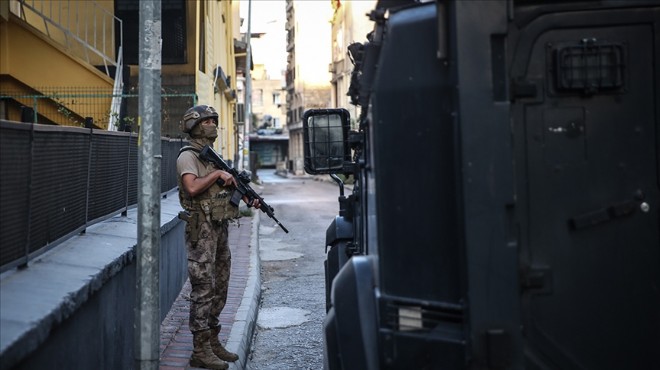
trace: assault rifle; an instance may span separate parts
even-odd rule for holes
[[[199,158],[205,161],[212,163],[218,168],[231,174],[234,178],[236,182],[236,189],[232,195],[230,201],[231,204],[238,207],[244,196],[248,199],[248,205],[249,207],[254,199],[258,199],[260,204],[260,210],[267,214],[272,219],[287,233],[289,232],[274,215],[274,211],[272,207],[265,202],[263,198],[258,195],[249,185],[250,179],[250,175],[243,170],[240,174],[233,168],[228,165],[210,146],[206,145],[199,154]]]

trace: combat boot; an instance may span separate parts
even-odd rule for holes
[[[228,369],[228,364],[220,359],[214,354],[209,341],[211,337],[211,330],[204,330],[193,333],[193,352],[190,359],[190,366],[195,367],[220,370]]]
[[[236,354],[228,351],[224,347],[220,342],[218,336],[221,328],[222,327],[218,326],[210,329],[211,333],[211,336],[209,341],[212,348],[213,352],[219,359],[230,362],[236,362],[240,357]]]

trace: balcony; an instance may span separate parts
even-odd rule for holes
[[[101,127],[111,129],[117,126],[116,118],[119,114],[123,86],[122,73],[123,66],[122,53],[122,21],[106,8],[108,4],[91,1],[80,1],[64,0],[58,1],[32,0],[30,1],[12,1],[8,4],[11,15],[3,32],[7,32],[7,42],[0,47],[0,52],[6,55],[9,60],[0,73],[5,76],[3,88],[8,89],[18,89],[14,93],[48,96],[42,93],[53,87],[70,86],[85,86],[100,89],[104,95],[112,97],[104,107],[111,121]],[[87,118],[87,112],[77,110],[77,106],[70,104],[66,107],[67,117]],[[52,115],[53,123],[68,125],[72,123],[68,119],[62,120]],[[52,106],[63,106],[57,101],[53,100],[46,104]]]

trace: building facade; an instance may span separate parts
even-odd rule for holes
[[[283,86],[283,80],[270,78],[263,64],[256,64],[251,74],[252,80],[252,112],[254,116],[252,121],[253,125],[250,131],[267,130],[279,130],[280,133],[288,132],[286,125],[286,99],[287,93]]]
[[[285,83],[287,95],[287,125],[289,132],[289,170],[295,174],[304,174],[302,117],[305,110],[316,108],[326,108],[331,106],[331,98],[330,75],[328,69],[328,64],[331,59],[330,35],[333,10],[331,4],[326,2],[302,1],[286,0],[287,58],[287,67],[285,75]]]
[[[348,46],[355,42],[364,43],[367,39],[367,34],[373,30],[373,22],[369,20],[367,14],[375,8],[377,1],[373,0],[346,1],[332,0],[334,14],[332,20],[332,58],[330,66],[332,93],[331,92],[332,107],[346,109],[350,112],[353,122],[359,115],[356,106],[350,104],[350,99],[347,94],[350,84],[353,65],[348,55]]]
[[[162,134],[174,137],[180,136],[179,122],[185,110],[194,104],[212,105],[219,113],[219,135],[215,144],[217,153],[232,161],[240,149],[237,134],[240,127],[236,120],[237,90],[237,64],[241,64],[241,56],[236,53],[236,44],[240,43],[240,18],[238,1],[231,0],[227,1],[203,0],[196,1],[176,0],[161,0],[162,24],[162,63],[161,92],[169,96],[168,100],[163,102],[162,121]],[[129,67],[128,91],[136,91],[138,86],[139,66],[137,36],[139,32],[139,2],[131,0],[115,0],[116,15],[124,20],[126,47],[124,51],[126,63]]]
[[[73,2],[62,0],[21,2],[16,0],[1,0],[0,5],[0,118],[9,120],[73,126],[86,126],[106,129],[112,120],[113,93],[121,93],[121,74],[116,76],[115,71],[121,68],[121,38],[116,37],[121,31],[121,20],[114,16],[112,1],[92,2]],[[78,96],[94,93],[94,99],[84,100]]]
[[[286,125],[286,91],[283,87],[281,79],[272,79],[266,70],[264,64],[256,64],[252,74],[252,103],[253,125],[250,136],[250,151],[256,153],[256,161],[259,168],[285,168],[288,157],[288,145],[289,137]]]
[[[74,1],[64,0],[37,0],[31,1],[1,0],[0,8],[0,118],[19,121],[137,131],[139,63],[139,14],[140,2],[131,0]],[[162,118],[161,132],[163,136],[180,137],[179,121],[186,109],[195,104],[213,105],[220,115],[219,137],[215,149],[226,158],[232,159],[239,150],[236,115],[237,95],[236,91],[237,65],[242,57],[234,51],[240,35],[239,3],[235,0],[201,0],[197,1],[175,0],[161,0],[162,64],[161,68]]]

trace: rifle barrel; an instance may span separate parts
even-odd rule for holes
[[[228,172],[233,176],[237,184],[236,189],[243,195],[251,199],[258,199],[261,205],[260,209],[272,219],[288,234],[289,232],[274,215],[274,211],[272,207],[267,204],[248,184],[242,182],[238,173],[235,169],[229,166],[210,146],[206,145],[200,152],[200,157],[201,159],[215,164],[218,168]]]

